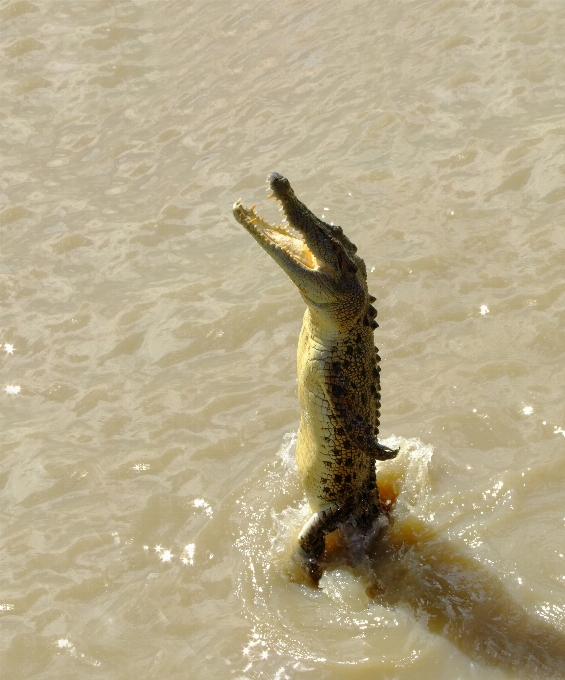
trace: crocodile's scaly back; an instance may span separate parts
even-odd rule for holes
[[[320,577],[315,562],[324,550],[324,536],[346,520],[367,529],[379,513],[380,507],[375,471],[375,459],[389,459],[397,453],[378,443],[380,397],[379,354],[373,342],[376,312],[372,304],[375,300],[368,292],[365,262],[356,254],[357,249],[340,228],[320,220],[296,197],[287,179],[276,173],[271,173],[268,179],[273,197],[280,203],[287,221],[286,225],[273,226],[255,212],[254,206],[248,210],[238,201],[234,206],[234,216],[283,269],[296,285],[307,306],[298,345],[297,359],[299,400],[302,409],[296,454],[298,472],[314,514],[299,535],[299,544],[310,573],[315,580]]]

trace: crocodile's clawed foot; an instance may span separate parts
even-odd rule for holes
[[[388,460],[395,458],[398,454],[400,449],[392,449],[382,444],[377,442],[376,445],[376,459],[381,461]]]

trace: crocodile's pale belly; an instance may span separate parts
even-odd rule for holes
[[[297,350],[298,396],[301,407],[301,415],[296,452],[296,460],[298,473],[311,505],[314,510],[334,501],[340,501],[366,490],[374,476],[374,462],[365,451],[354,446],[345,450],[339,450],[339,438],[335,431],[334,413],[336,406],[330,403],[326,378],[329,363],[340,359],[339,352],[331,350],[331,341],[325,344],[312,338],[308,311],[304,318]],[[370,381],[374,381],[371,365],[364,373],[365,391],[369,393]],[[373,353],[372,334],[367,333],[364,338],[368,343],[366,354]],[[338,402],[337,406],[342,409],[357,409],[359,405]],[[362,414],[368,416],[369,408]]]

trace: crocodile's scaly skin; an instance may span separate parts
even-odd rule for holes
[[[340,228],[323,222],[297,199],[287,179],[276,173],[270,173],[268,180],[273,197],[280,203],[288,225],[273,226],[255,212],[254,207],[247,209],[238,201],[234,206],[234,216],[283,269],[298,288],[307,306],[298,345],[298,395],[302,411],[296,451],[297,468],[313,512],[299,536],[300,551],[311,575],[316,581],[320,574],[315,563],[324,550],[324,536],[346,521],[365,529],[370,527],[381,510],[375,472],[375,459],[386,460],[398,453],[378,443],[380,395],[379,354],[373,343],[373,331],[377,326],[373,297],[368,294],[365,262],[356,254],[356,249]]]

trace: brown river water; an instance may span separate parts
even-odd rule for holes
[[[147,679],[497,680],[565,677],[565,4],[560,0],[400,0],[302,1],[4,0],[0,3],[0,270],[1,464],[0,676],[2,680]],[[278,213],[263,189],[268,171],[284,173],[311,210],[344,228],[366,261],[380,325],[375,335],[382,359],[381,437],[402,451],[378,473],[393,520],[367,550],[354,537],[334,539],[318,590],[288,578],[290,548],[307,510],[291,457],[299,420],[294,359],[304,303],[287,277],[234,220],[230,208],[238,197],[273,220]]]

